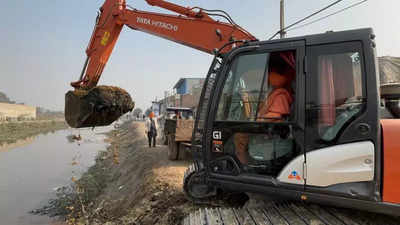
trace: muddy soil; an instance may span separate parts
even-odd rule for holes
[[[152,148],[148,147],[144,129],[144,123],[140,122],[125,124],[110,135],[111,145],[103,162],[109,178],[103,192],[95,199],[94,206],[93,218],[88,220],[93,223],[124,224],[178,224],[184,215],[197,208],[186,200],[182,191],[182,180],[185,171],[190,162],[186,161],[169,161],[167,158],[167,147],[162,145]]]
[[[72,187],[64,187],[58,191],[58,198],[50,201],[48,206],[33,212],[39,214],[46,214],[52,216],[59,216],[71,224],[111,224],[170,225],[179,224],[184,216],[205,205],[195,205],[186,199],[182,190],[182,184],[184,173],[191,160],[171,161],[167,159],[167,146],[159,145],[154,148],[149,148],[146,139],[143,122],[127,122],[117,129],[110,132],[106,141],[111,143],[106,151],[100,152],[96,159],[96,164],[90,168],[79,180],[74,180]],[[238,198],[239,201],[233,200],[234,204],[241,205],[247,200],[242,196],[231,195],[222,197],[214,200],[208,204],[213,206],[232,205],[225,199]]]

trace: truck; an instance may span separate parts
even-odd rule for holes
[[[181,158],[187,158],[190,154],[191,139],[194,125],[193,112],[192,108],[178,107],[167,107],[165,113],[161,119],[162,138],[162,142],[168,146],[168,158],[171,160],[177,160]]]

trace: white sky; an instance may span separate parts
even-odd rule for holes
[[[78,78],[85,58],[85,50],[91,34],[98,7],[102,4],[103,0],[74,0],[69,1],[55,0],[19,0],[15,1],[4,1],[0,10],[0,27],[2,31],[0,38],[0,91],[6,92],[12,100],[55,110],[62,110],[64,106],[64,93],[72,88],[68,84]],[[130,92],[138,107],[145,109],[155,97],[161,98],[165,90],[170,90],[180,77],[204,77],[211,61],[211,56],[190,48],[146,34],[125,28],[122,32],[118,42],[98,84],[119,86]],[[308,34],[359,28],[372,27],[376,34],[377,49],[378,55],[400,56],[400,0],[370,0],[365,3],[350,10],[301,29],[288,33],[288,37]],[[207,0],[169,0],[184,6],[199,6],[210,9],[222,9],[230,13],[234,20],[261,40],[267,39],[279,29],[279,0],[254,0],[250,1],[230,0],[211,1]],[[286,24],[289,24],[333,2],[333,0],[286,0]],[[139,9],[158,12],[165,11],[147,5],[144,0],[127,0],[129,4]],[[358,0],[345,0],[340,4],[320,15],[321,16],[345,7]]]

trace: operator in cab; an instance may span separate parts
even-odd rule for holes
[[[270,89],[269,93],[263,102],[261,102],[258,108],[257,121],[268,122],[282,122],[290,115],[291,107],[293,101],[292,92],[290,86],[291,82],[294,77],[294,72],[286,68],[271,67],[268,76],[268,84]],[[248,156],[249,134],[245,133],[235,133],[234,143],[236,151],[236,155],[241,163],[245,165],[248,164]]]

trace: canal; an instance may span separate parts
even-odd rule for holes
[[[94,164],[95,157],[99,151],[105,150],[108,144],[104,140],[105,136],[104,134],[112,129],[111,126],[92,129],[69,129],[57,131],[53,133],[43,134],[23,140],[21,140],[16,143],[4,146],[0,146],[0,225],[11,225],[52,224],[52,220],[46,216],[31,215],[29,211],[39,208],[47,203],[47,201],[55,195],[55,190],[59,187],[70,184],[72,177],[78,178],[90,166]],[[78,141],[73,139],[72,136],[81,134],[82,139]]]

